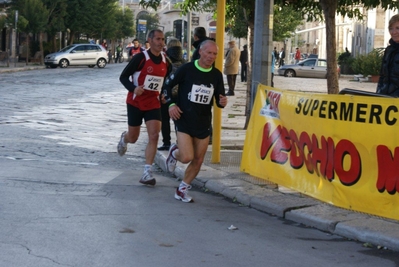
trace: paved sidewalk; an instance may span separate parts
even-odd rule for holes
[[[246,130],[243,130],[245,123],[246,89],[246,84],[239,82],[239,76],[235,93],[237,95],[229,97],[229,103],[222,113],[221,162],[217,164],[211,164],[212,145],[210,145],[202,168],[198,176],[194,181],[194,185],[221,194],[234,201],[273,215],[351,239],[393,250],[399,251],[399,222],[365,214],[353,212],[332,206],[288,189],[280,187],[274,184],[239,171]],[[276,88],[309,92],[327,92],[325,79],[288,78],[279,76],[275,76],[274,80]],[[370,92],[375,92],[376,84],[366,82],[362,83],[351,81],[351,77],[340,77],[340,89],[347,88],[363,90]],[[44,66],[22,66],[20,67],[0,67],[0,79],[2,72],[8,72],[44,68]],[[155,163],[166,172],[165,163],[167,152],[157,152]],[[178,163],[175,173],[177,179],[182,179],[186,165]]]
[[[288,189],[280,187],[267,181],[243,173],[239,170],[245,136],[245,130],[243,130],[245,123],[246,83],[237,82],[235,96],[230,96],[228,104],[222,113],[221,160],[220,164],[211,164],[212,145],[210,145],[202,168],[198,176],[194,181],[194,185],[221,194],[234,201],[273,215],[351,239],[358,240],[366,244],[399,251],[399,222],[397,221],[341,209]],[[327,81],[322,79],[289,78],[279,76],[275,76],[274,80],[276,88],[301,91],[326,93]],[[339,78],[340,89],[347,88],[362,90],[375,93],[376,84],[367,82],[357,82],[350,80],[354,77],[348,76]],[[166,173],[165,163],[167,152],[158,152],[155,161]],[[177,179],[182,179],[186,165],[178,163],[175,173]]]

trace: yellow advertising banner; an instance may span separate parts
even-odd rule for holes
[[[339,207],[393,219],[399,220],[399,99],[364,96],[316,94],[281,90],[259,84],[245,140],[241,165],[241,171],[295,190]]]

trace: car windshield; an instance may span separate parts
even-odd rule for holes
[[[76,46],[77,45],[70,45],[65,47],[62,49],[58,51],[60,52],[65,52],[72,48]]]

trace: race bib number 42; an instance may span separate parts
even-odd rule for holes
[[[154,91],[160,90],[162,86],[164,78],[159,76],[146,75],[144,83],[144,89]]]
[[[192,87],[190,101],[195,103],[202,104],[209,104],[212,98],[214,92],[214,88],[209,88],[203,85],[199,86],[200,85],[193,85]]]

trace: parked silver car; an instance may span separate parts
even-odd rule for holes
[[[278,73],[280,76],[291,77],[297,77],[320,78],[327,78],[327,61],[324,59],[313,58],[309,58],[299,62],[298,64],[286,65],[282,66],[278,69]]]
[[[45,56],[44,62],[46,66],[53,68],[59,67],[64,68],[75,65],[86,65],[91,68],[96,65],[100,68],[104,68],[107,63],[107,52],[102,46],[95,44],[73,44],[66,47],[55,53],[49,54]]]

